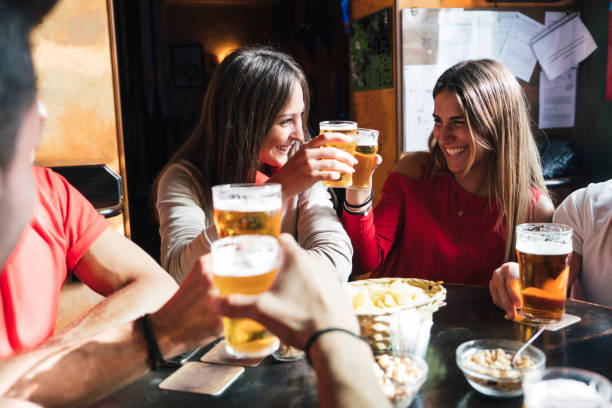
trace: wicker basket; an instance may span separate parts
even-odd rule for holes
[[[380,278],[356,281],[348,283],[349,287],[358,288],[375,284],[390,284],[395,281],[399,280],[412,286],[420,288],[430,297],[422,302],[383,309],[364,314],[357,314],[361,332],[371,347],[374,354],[388,353],[394,349],[412,352],[423,358],[428,345],[433,313],[443,305],[446,297],[446,289],[442,286],[442,282],[436,282],[415,278]]]

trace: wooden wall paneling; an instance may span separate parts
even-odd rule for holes
[[[397,108],[397,72],[396,65],[394,62],[394,88],[367,91],[351,92],[350,98],[351,110],[351,119],[357,121],[360,127],[372,128],[380,130],[379,139],[379,153],[383,158],[383,162],[374,174],[373,179],[374,200],[375,205],[380,198],[383,185],[386,178],[396,165],[398,157]],[[355,0],[350,3],[350,19],[353,21],[388,7],[394,7],[394,0]],[[396,44],[397,34],[397,22],[395,9],[393,9],[393,62],[398,61]]]
[[[41,140],[35,158],[35,163],[44,166],[61,166],[105,163],[123,177],[125,201],[127,194],[120,122],[120,114],[117,82],[111,7],[106,0],[61,0],[33,33],[32,38],[34,62],[38,76],[39,99],[45,104],[49,115],[43,127]],[[110,220],[113,227],[121,232],[129,235],[129,216],[125,202],[124,213]]]

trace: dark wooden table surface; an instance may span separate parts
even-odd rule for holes
[[[447,305],[435,313],[430,342],[426,357],[429,368],[428,379],[410,407],[522,407],[522,397],[499,399],[481,395],[469,386],[455,362],[455,351],[458,345],[467,340],[482,338],[499,338],[523,340],[531,334],[531,327],[505,320],[504,313],[492,304],[487,288],[463,285],[445,285],[447,289]],[[150,373],[92,406],[97,408],[158,407],[280,407],[316,407],[316,380],[313,370],[303,361],[291,363],[279,363],[269,357],[257,368],[248,368],[220,397],[160,390],[157,385],[173,371],[169,370]],[[533,344],[546,354],[548,366],[569,366],[591,370],[612,379],[612,309],[577,301],[568,301],[566,312],[582,317],[580,322],[556,332],[545,331]]]

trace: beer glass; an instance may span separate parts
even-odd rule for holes
[[[249,235],[256,234],[278,236],[281,231],[282,207],[282,193],[280,184],[268,183],[264,184],[229,184],[214,186],[212,190],[215,223],[219,239],[236,235]]]
[[[542,223],[529,223],[516,226],[516,246],[520,275],[520,289],[522,300],[521,314],[528,320],[539,323],[547,323],[559,320],[564,315],[569,273],[569,266],[572,250],[572,229],[568,226],[562,224]]]
[[[269,289],[275,280],[278,268],[278,262],[279,246],[276,238],[264,235],[242,235],[220,239],[214,242],[211,246],[213,277],[216,286],[222,296],[239,293],[240,294],[255,295],[264,292]],[[279,343],[278,338],[269,333],[264,326],[250,319],[244,318],[231,318],[223,317],[223,323],[226,340],[226,350],[229,354],[238,358],[249,358],[264,357],[277,350]]]
[[[320,134],[326,133],[327,134],[339,133],[353,137],[353,141],[349,143],[341,142],[331,142],[324,145],[324,147],[335,147],[345,151],[354,156],[357,143],[357,123],[349,121],[324,121],[319,123],[320,129]],[[340,180],[327,180],[323,181],[323,184],[330,187],[346,187],[352,185],[352,174],[345,173],[341,173],[341,177]]]
[[[355,171],[352,175],[352,187],[362,189],[370,189],[370,179],[371,173],[376,163],[376,156],[378,149],[378,138],[379,130],[359,128],[358,127],[357,134],[358,139],[355,153],[355,157],[359,162],[354,166]]]
[[[600,408],[609,407],[609,402],[612,395],[612,384],[602,375],[586,370],[569,367],[550,367],[542,371],[536,371],[526,374],[523,380],[523,389],[524,393],[523,406],[527,408]]]

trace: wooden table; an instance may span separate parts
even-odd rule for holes
[[[482,338],[501,338],[523,340],[531,334],[531,328],[505,319],[503,312],[492,304],[487,287],[448,284],[447,305],[435,313],[430,342],[426,357],[429,368],[428,379],[410,407],[522,407],[522,397],[499,399],[481,395],[469,386],[455,362],[455,351],[458,345],[468,340]],[[262,362],[259,367],[250,368],[219,397],[160,390],[157,385],[173,371],[169,370],[150,373],[92,406],[102,408],[153,407],[262,407],[316,407],[316,380],[313,370],[303,361],[292,363],[278,363],[270,357]],[[533,344],[546,354],[547,366],[569,366],[591,370],[612,379],[612,309],[580,301],[568,301],[566,311],[582,318],[580,322],[556,332],[545,331]]]

